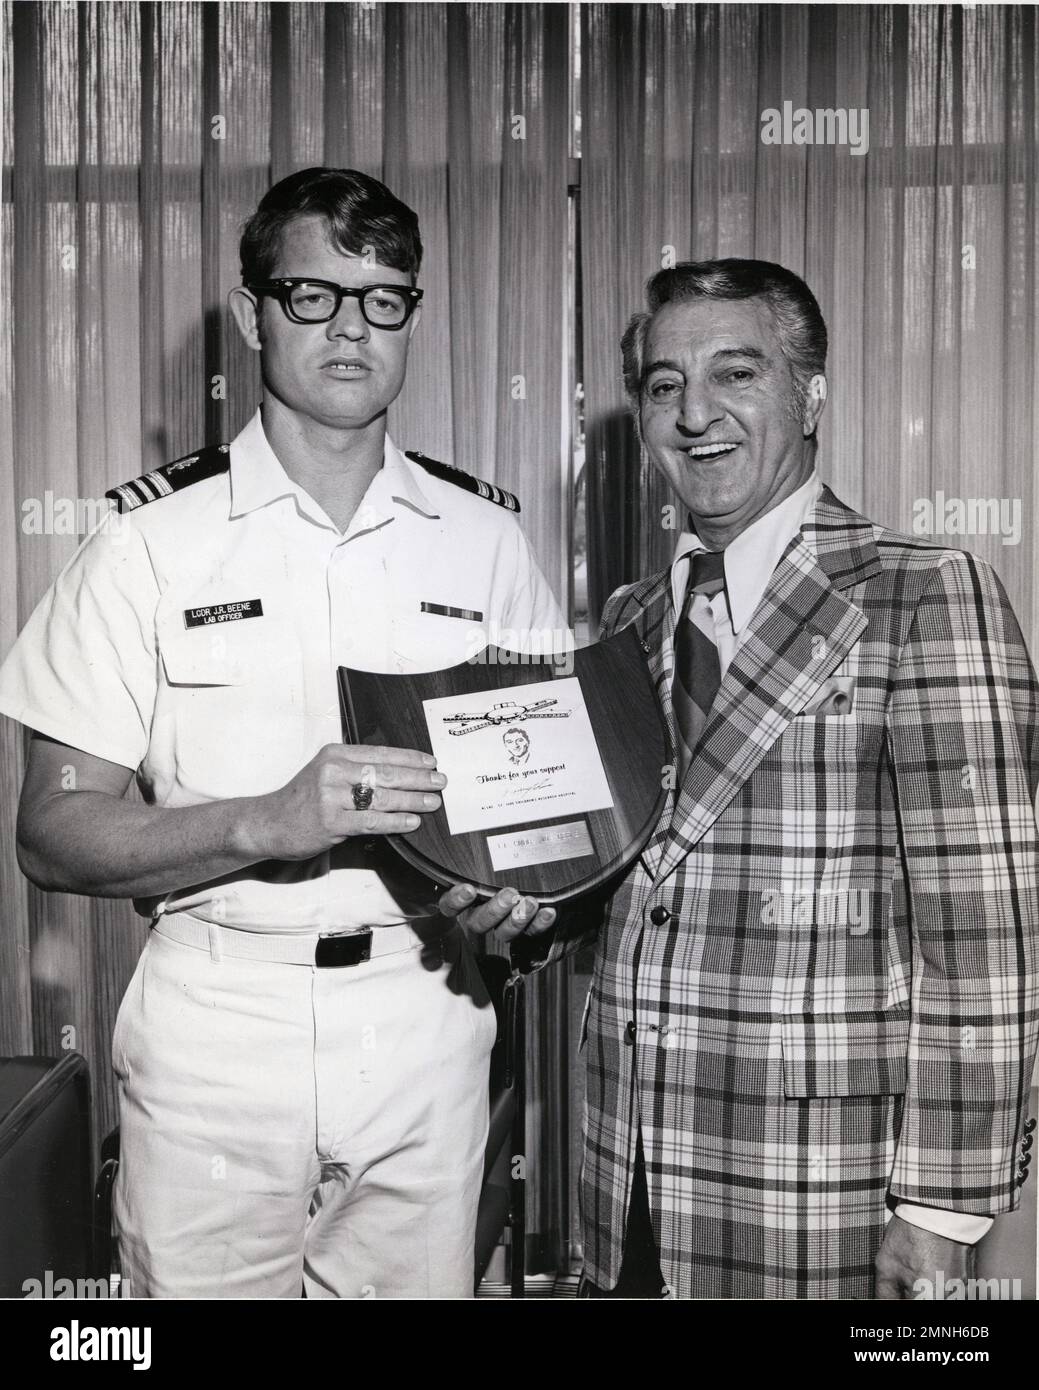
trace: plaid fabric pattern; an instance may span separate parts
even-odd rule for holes
[[[888,1201],[900,1200],[989,1215],[1018,1205],[1024,1114],[1039,1025],[1035,980],[1037,901],[1035,795],[1039,777],[1039,691],[1017,622],[992,568],[976,557],[891,533],[852,512],[827,491],[781,560],[721,685],[687,774],[639,863],[613,898],[600,937],[587,1021],[588,1080],[582,1200],[587,1275],[609,1288],[618,1277],[637,1125],[641,1118],[651,1208],[665,1277],[678,1297],[869,1298]],[[636,623],[671,730],[674,620],[667,573],[617,592],[603,615],[604,636]],[[807,713],[835,676],[855,681],[850,713]],[[563,925],[548,960],[585,941]]]

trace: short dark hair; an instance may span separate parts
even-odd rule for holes
[[[636,409],[640,394],[645,340],[651,319],[662,306],[670,302],[703,298],[719,300],[763,298],[773,313],[783,354],[790,367],[799,409],[805,405],[811,376],[825,372],[828,343],[827,329],[818,304],[807,284],[796,274],[777,264],[758,260],[731,258],[696,262],[680,262],[651,276],[646,287],[648,311],[633,315],[621,341],[624,385]]]
[[[422,250],[417,215],[377,179],[355,170],[315,167],[295,172],[273,185],[244,226],[240,242],[240,255],[243,283],[253,283],[271,279],[279,257],[283,229],[295,217],[317,214],[326,219],[331,241],[341,252],[359,255],[371,247],[380,263],[409,274],[414,285],[421,264]]]

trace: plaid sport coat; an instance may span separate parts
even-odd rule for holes
[[[1017,1207],[1028,1161],[1025,1110],[1036,1044],[1037,843],[1034,799],[1039,776],[1039,690],[1021,633],[999,580],[984,560],[887,531],[858,515],[826,490],[784,553],[722,684],[682,787],[670,799],[653,837],[610,904],[601,930],[585,1023],[588,1077],[581,1199],[587,1277],[607,1289],[618,1280],[637,1129],[642,1128],[651,1213],[665,1281],[677,1297],[869,1298],[887,1209],[899,1200],[986,1215]],[[636,624],[669,726],[675,618],[668,571],[616,592],[603,614],[603,636]],[[561,923],[547,960],[587,941]],[[846,713],[828,695],[848,693]]]

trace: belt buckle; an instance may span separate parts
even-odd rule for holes
[[[371,959],[372,929],[362,931],[336,934],[320,934],[315,952],[315,965],[319,968],[338,968],[357,965]]]

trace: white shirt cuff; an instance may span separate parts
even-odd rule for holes
[[[993,1223],[992,1217],[903,1203],[899,1203],[895,1209],[895,1214],[908,1223],[948,1239],[967,1244],[975,1244],[989,1231]]]

